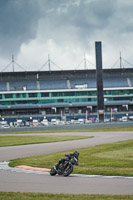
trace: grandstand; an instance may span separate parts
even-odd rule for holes
[[[55,113],[59,114],[62,112],[67,112],[68,114],[75,113],[85,113],[87,109],[91,113],[97,112],[97,100],[96,77],[96,70],[89,70],[86,69],[82,70],[70,70],[46,71],[12,72],[0,72],[0,115],[4,116],[8,115],[9,116],[20,114],[28,115],[33,114],[43,114],[44,112],[47,114],[51,114]],[[103,69],[104,100],[105,108],[105,112],[110,110],[111,108],[115,108],[119,111],[133,111],[133,68],[118,68],[116,69]]]

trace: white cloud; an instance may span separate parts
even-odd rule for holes
[[[38,70],[46,63],[48,59],[48,55],[50,56],[51,64],[51,70],[61,69],[65,70],[66,69],[75,69],[84,57],[84,51],[78,45],[76,46],[70,45],[72,44],[67,45],[65,42],[63,46],[56,43],[54,40],[50,39],[44,42],[41,40],[37,39],[31,41],[27,44],[22,44],[20,50],[20,52],[17,59],[21,65],[26,66],[24,67],[28,70],[30,67],[30,70]],[[48,70],[48,64],[43,67],[43,70]],[[90,56],[86,55],[86,58],[90,60],[89,58],[91,58]],[[84,64],[83,64],[79,67],[84,67]],[[25,63],[29,63],[28,67],[27,64]]]

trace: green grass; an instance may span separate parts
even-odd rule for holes
[[[79,150],[80,154],[79,159],[79,166],[75,166],[74,169],[74,173],[86,174],[105,175],[127,176],[133,176],[133,140],[127,140],[129,141],[116,142],[116,143],[100,145],[86,148],[83,148]],[[58,159],[64,157],[65,153],[69,153],[73,151],[74,150],[70,151],[57,153],[31,157],[13,160],[10,162],[10,166],[13,167],[19,165],[26,165],[38,167],[43,167],[50,168],[57,163]]]
[[[35,133],[53,133],[68,132],[106,132],[121,131],[133,131],[133,127],[113,127],[115,128],[111,127],[113,128],[97,128],[91,129],[93,128],[89,129],[81,129],[65,130],[51,130],[35,131],[25,131],[21,132],[23,131],[19,132],[1,132],[0,134],[20,134]]]
[[[56,142],[72,140],[77,140],[81,139],[92,138],[93,136],[90,137],[86,136],[72,136],[74,135],[66,136],[57,136],[59,135],[53,136],[38,136],[40,135],[32,136],[28,136],[24,135],[26,136],[0,136],[0,147],[8,146],[23,145],[33,144],[42,143],[47,143]]]
[[[0,195],[0,200],[82,200],[80,199],[85,200],[131,200],[133,199],[133,195],[105,195],[101,194],[91,195],[83,194],[79,195],[73,194],[57,194],[39,193],[24,193],[6,192],[1,192]]]

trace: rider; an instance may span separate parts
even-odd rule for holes
[[[76,149],[76,151],[73,152],[75,153],[70,154],[66,154],[64,155],[68,158],[59,159],[59,160],[58,164],[53,167],[55,168],[53,169],[58,170],[58,168],[60,164],[66,162],[64,161],[69,160],[73,157],[75,157],[78,161],[79,153]]]

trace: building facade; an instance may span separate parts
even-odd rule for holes
[[[52,114],[56,113],[59,114],[62,112],[69,114],[74,113],[84,113],[87,111],[93,113],[97,113],[97,99],[96,76],[96,70],[69,70],[67,71],[56,71],[16,72],[4,72],[0,73],[0,112],[1,116],[22,114],[26,115],[33,114]],[[118,112],[125,111],[133,111],[133,69],[123,69],[103,69],[104,100],[105,112],[109,112],[111,108],[115,108]]]

